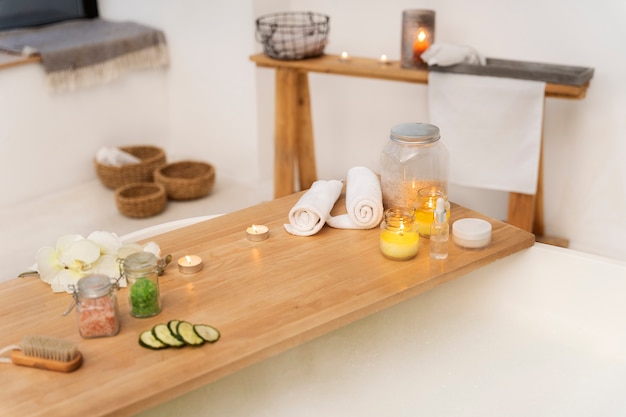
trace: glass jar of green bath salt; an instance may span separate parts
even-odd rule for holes
[[[158,278],[157,256],[149,252],[137,252],[126,257],[123,263],[123,272],[128,284],[130,314],[135,317],[140,318],[151,317],[157,315],[161,310],[161,305]]]

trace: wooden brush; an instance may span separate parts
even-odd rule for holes
[[[66,340],[45,336],[32,335],[24,337],[20,345],[13,345],[2,350],[4,351],[11,350],[10,360],[13,364],[17,365],[37,368],[60,372],[71,372],[79,368],[82,363],[82,355],[74,343]]]

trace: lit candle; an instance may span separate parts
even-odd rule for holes
[[[446,193],[443,190],[436,187],[426,187],[418,190],[417,197],[417,205],[415,213],[415,219],[418,225],[419,234],[424,237],[430,237],[430,229],[434,219],[434,211],[437,199],[441,197],[444,199],[446,210],[446,219],[449,220],[450,214],[450,205],[448,201]]]
[[[342,51],[340,58],[340,62],[349,62],[351,58],[350,58],[349,54],[345,51],[343,53]]]
[[[262,225],[253,225],[247,228],[246,231],[247,239],[251,241],[261,241],[266,240],[269,236],[269,227]]]
[[[416,34],[413,44],[413,54],[414,60],[419,62],[423,62],[421,58],[421,54],[425,52],[430,46],[429,36],[424,28],[419,28]]]
[[[419,234],[411,211],[407,209],[395,208],[385,210],[384,220],[381,224],[380,237],[380,250],[385,257],[394,260],[408,260],[413,258],[417,255],[419,246]]]
[[[186,274],[192,274],[200,271],[203,267],[203,263],[202,259],[198,256],[194,255],[187,255],[182,257],[177,261],[178,265],[179,272]]]
[[[386,65],[390,63],[390,62],[386,54],[382,54],[378,60],[379,64],[384,65]]]

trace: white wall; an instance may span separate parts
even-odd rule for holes
[[[48,89],[42,67],[37,63],[0,70],[0,174],[2,189],[0,196],[0,207],[23,202],[45,193],[52,193],[95,177],[93,159],[98,148],[105,145],[136,144],[150,143],[161,147],[165,146],[169,134],[167,121],[168,103],[166,87],[166,73],[162,71],[137,71],[112,84],[90,88],[70,93],[51,94]]]
[[[621,80],[626,68],[622,42],[625,37],[626,3],[607,0],[591,2],[566,0],[511,2],[492,0],[387,1],[383,3],[353,0],[242,0],[222,2],[195,0],[100,0],[102,16],[114,19],[130,19],[162,28],[167,34],[173,65],[166,71],[145,71],[108,85],[63,95],[50,95],[45,89],[42,69],[36,64],[0,72],[0,177],[4,179],[0,205],[11,204],[94,176],[91,157],[102,144],[150,142],[163,146],[173,158],[200,158],[216,164],[218,175],[227,175],[246,182],[271,181],[273,162],[274,71],[255,68],[247,57],[261,50],[254,38],[254,19],[261,14],[291,9],[319,11],[331,15],[329,54],[346,50],[355,55],[375,57],[383,53],[398,59],[402,9],[427,7],[436,10],[437,40],[474,46],[486,56],[511,59],[595,67],[595,74],[585,100],[547,99],[545,125],[545,215],[547,234],[569,238],[573,248],[626,260],[626,248],[621,242],[626,230],[626,166],[623,162],[626,103],[626,84]],[[394,123],[427,119],[427,86],[402,83],[322,75],[310,75],[318,168],[320,178],[342,178],[352,165],[367,165],[377,170],[379,154]],[[459,190],[451,195],[453,200],[500,218],[506,217],[506,194]]]

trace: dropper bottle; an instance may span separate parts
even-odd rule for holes
[[[434,214],[434,220],[431,225],[430,238],[430,258],[438,260],[442,260],[448,257],[449,226],[447,222],[446,215],[447,216],[444,199],[440,197],[437,199]]]

